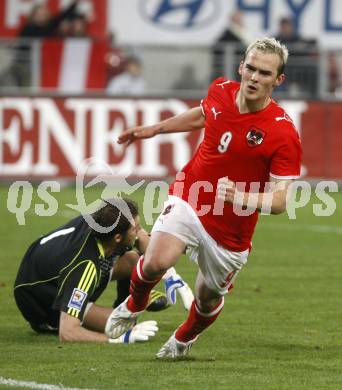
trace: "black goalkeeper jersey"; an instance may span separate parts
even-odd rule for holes
[[[62,311],[81,320],[88,302],[95,302],[105,289],[111,278],[112,269],[115,256],[105,258],[103,246],[92,234],[85,220],[81,216],[72,220],[67,224],[40,238],[31,245],[26,253],[19,269],[15,283],[15,289],[26,289],[42,306],[48,310]]]

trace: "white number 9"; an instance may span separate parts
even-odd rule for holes
[[[228,132],[223,133],[222,137],[221,135],[220,143],[218,146],[218,151],[221,153],[225,153],[227,150],[230,143],[232,139],[232,134],[229,130]]]

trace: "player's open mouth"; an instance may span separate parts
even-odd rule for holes
[[[249,91],[253,91],[253,92],[257,90],[257,88],[252,85],[248,85],[248,87],[247,87]]]

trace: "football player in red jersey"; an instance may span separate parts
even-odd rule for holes
[[[195,291],[196,296],[187,319],[174,333],[157,354],[159,358],[184,356],[201,333],[216,320],[224,305],[224,296],[232,287],[232,283],[247,260],[251,245],[251,241],[259,211],[267,209],[273,214],[280,214],[285,210],[288,187],[292,181],[300,175],[301,155],[301,146],[298,134],[291,119],[271,97],[273,89],[284,81],[284,69],[288,55],[287,48],[272,37],[255,40],[247,49],[239,68],[241,83],[219,77],[210,85],[207,96],[198,107],[154,125],[131,128],[123,132],[118,140],[119,144],[130,144],[137,139],[148,138],[165,133],[196,131],[205,128],[204,138],[194,156],[178,175],[171,186],[165,208],[153,227],[151,241],[144,256],[140,258],[132,276],[130,295],[111,315],[111,331],[119,335],[133,325],[137,316],[145,309],[150,291],[168,268],[174,265],[186,248],[190,248],[199,265]]]

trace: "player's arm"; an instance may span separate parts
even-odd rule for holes
[[[130,330],[123,335],[116,339],[112,338],[111,330],[107,325],[110,320],[113,309],[99,306],[89,301],[89,297],[97,284],[97,275],[94,263],[90,261],[83,261],[74,268],[72,272],[68,272],[67,276],[63,280],[59,297],[57,297],[54,304],[55,308],[59,307],[60,312],[59,337],[62,342],[99,342],[122,343],[134,343],[138,341],[147,341],[150,337],[154,336],[158,329],[156,321],[145,321],[136,325]]]
[[[140,126],[131,128],[124,131],[118,138],[118,144],[125,144],[129,145],[137,139],[151,138],[158,134],[168,133],[183,132],[188,132],[201,129],[204,127],[205,121],[201,107],[195,107],[179,115],[169,118],[158,123],[154,125],[146,126]]]
[[[102,334],[89,330],[82,327],[82,322],[91,308],[92,303],[89,303],[89,299],[98,281],[99,276],[94,262],[90,260],[84,260],[75,265],[71,271],[67,270],[61,276],[59,293],[54,303],[54,308],[60,310],[60,314],[59,337],[61,341],[83,341],[104,342],[108,342],[108,337]],[[110,313],[106,313],[108,318]],[[104,327],[103,327],[101,333],[103,333]]]
[[[150,337],[154,337],[158,329],[156,321],[145,321],[136,325],[130,330],[118,338],[114,339],[105,334],[106,325],[114,309],[99,306],[95,304],[89,304],[89,308],[83,319],[83,323],[77,318],[71,316],[64,312],[61,312],[60,318],[59,337],[62,342],[90,342],[107,343],[107,342],[115,344],[122,343],[131,343],[148,341]]]
[[[58,14],[56,16],[52,17],[48,24],[47,29],[48,27],[49,32],[52,32],[54,28],[55,29],[66,19],[70,17],[72,17],[76,10],[77,4],[81,1],[79,0],[74,0],[70,5],[70,6],[63,10]]]
[[[293,180],[280,180],[270,177],[270,186],[269,191],[261,193],[242,192],[237,190],[235,183],[230,180],[226,177],[219,179],[217,191],[218,197],[228,203],[244,207],[251,207],[259,211],[267,211],[273,214],[282,214],[286,209],[287,196],[289,187]]]
[[[103,332],[101,333],[91,330],[87,329],[81,325],[81,321],[79,319],[72,316],[64,312],[61,312],[60,317],[59,333],[59,337],[60,341],[65,342],[99,342],[105,343],[109,341],[109,339]],[[94,323],[94,328],[99,327],[100,329],[101,319],[106,318],[103,325],[103,329],[104,331],[105,322],[113,309],[101,308],[103,311],[107,311],[106,316],[103,312],[103,316],[98,319],[95,318]],[[85,317],[85,323],[89,322],[88,323],[89,329],[91,326],[93,321],[86,321],[87,319]],[[94,316],[89,316],[93,319],[94,319]],[[91,306],[90,312],[92,308]]]

